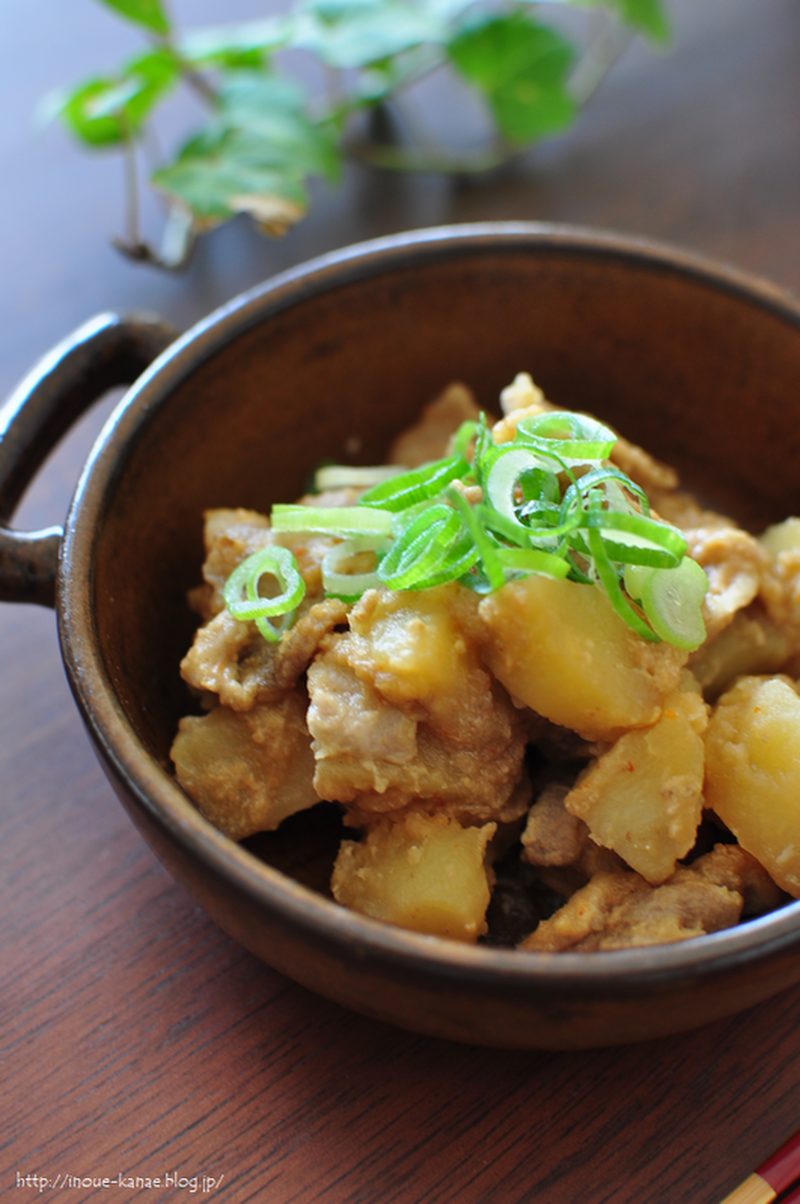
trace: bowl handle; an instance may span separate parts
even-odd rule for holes
[[[7,526],[30,480],[70,426],[102,395],[115,386],[132,383],[176,336],[176,332],[156,318],[145,315],[125,317],[103,313],[84,324],[39,361],[0,410],[0,601],[32,602],[51,607],[55,605],[55,584],[62,526],[24,533],[11,530]]]

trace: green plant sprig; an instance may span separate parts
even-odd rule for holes
[[[186,265],[198,234],[245,212],[267,233],[280,235],[303,217],[309,205],[308,183],[313,178],[337,179],[346,153],[388,168],[478,172],[493,168],[536,141],[568,127],[603,67],[595,64],[578,84],[575,74],[576,50],[563,34],[540,19],[542,5],[523,0],[501,0],[492,8],[477,0],[296,0],[286,14],[261,20],[190,30],[178,30],[163,0],[97,0],[143,32],[148,46],[109,74],[93,76],[49,99],[48,106],[86,149],[122,151],[126,166],[126,236],[116,243],[130,257],[170,269]],[[482,100],[493,134],[485,147],[465,155],[452,155],[424,136],[412,147],[385,144],[358,132],[358,116],[383,109],[429,73],[449,69]],[[178,86],[191,89],[208,112],[207,122],[150,176],[150,182],[165,199],[169,212],[162,246],[155,251],[139,231],[140,158],[156,113]],[[553,5],[599,9],[617,31],[616,48],[635,32],[662,43],[669,35],[661,0],[548,0]],[[319,60],[329,84],[325,96],[313,97],[280,66],[280,54],[299,49]]]

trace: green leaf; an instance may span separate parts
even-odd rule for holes
[[[73,134],[86,145],[97,148],[119,145],[137,134],[159,100],[175,83],[178,77],[178,69],[172,56],[167,51],[155,50],[133,60],[125,66],[119,76],[112,78],[97,78],[84,82],[61,100],[60,115]]]
[[[220,91],[219,109],[212,125],[185,145],[175,163],[155,174],[152,181],[160,190],[190,209],[199,225],[212,226],[244,211],[272,233],[281,233],[304,215],[307,207],[306,178],[313,175],[334,175],[339,169],[338,150],[331,130],[311,122],[303,110],[304,95],[295,83],[280,76],[251,72],[234,72]]]
[[[657,42],[667,42],[671,33],[668,19],[660,0],[556,0],[556,2],[573,4],[582,7],[594,7],[605,8],[615,11],[622,21],[634,29],[645,34]]]
[[[60,115],[73,135],[88,146],[101,147],[116,145],[128,139],[128,132],[117,117],[98,115],[92,106],[100,104],[118,86],[117,81],[95,78],[84,82],[63,98],[60,105]]]
[[[180,36],[177,43],[179,53],[184,60],[195,66],[213,65],[228,68],[258,68],[277,50],[285,46],[291,35],[291,23],[282,17],[210,27],[190,31]]]
[[[567,78],[574,59],[573,49],[559,34],[527,17],[521,10],[506,15],[484,17],[470,23],[455,36],[448,49],[450,61],[463,78],[483,93],[502,133],[510,142],[520,145],[565,128],[575,116],[575,105],[567,90]]]
[[[331,129],[310,121],[305,111],[306,97],[298,84],[284,76],[259,72],[236,72],[229,75],[220,91],[218,122],[221,128],[236,134],[244,147],[245,141],[254,148],[262,146],[261,155],[280,156],[280,161],[294,161],[300,173],[336,178],[340,165],[339,153]]]
[[[258,221],[273,232],[282,232],[303,217],[307,207],[306,193],[295,172],[257,163],[239,154],[235,141],[228,140],[212,155],[186,154],[170,167],[155,173],[153,183],[161,190],[190,209],[199,225],[208,228],[225,221],[240,212],[248,212]]]
[[[129,20],[150,30],[164,37],[170,33],[171,26],[160,0],[99,0],[104,4]]]
[[[623,20],[632,27],[641,31],[651,37],[655,42],[666,42],[670,36],[670,26],[665,12],[659,0],[615,0],[615,4],[618,9]]]
[[[431,9],[398,0],[309,0],[298,12],[298,24],[293,43],[317,55],[324,62],[337,68],[355,68],[369,66],[429,42],[442,43],[447,39],[447,24]]]

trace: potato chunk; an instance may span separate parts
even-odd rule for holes
[[[624,734],[610,750],[601,755],[565,799],[567,811],[585,821],[595,842],[614,851],[651,884],[661,884],[674,873],[676,861],[687,854],[693,846],[701,816],[704,769],[704,747],[702,735],[707,725],[707,707],[696,690],[674,691],[666,700],[662,716],[651,728]]]
[[[706,802],[735,834],[741,846],[757,858],[780,886],[795,897],[800,897],[800,699],[795,685],[788,677],[741,677],[734,687],[722,696],[712,717],[706,737]]]
[[[369,642],[364,654],[369,662],[363,669],[384,697],[396,707],[419,702],[449,726],[457,726],[457,717],[464,714],[466,692],[487,694],[488,678],[481,664],[472,636],[479,628],[476,616],[475,595],[455,584],[419,591],[368,591],[349,615],[351,631]]]
[[[660,715],[663,698],[677,686],[686,654],[664,643],[650,643],[635,634],[616,613],[601,590],[571,581],[533,575],[521,581],[511,582],[482,600],[479,611],[488,632],[483,656],[495,675],[514,697],[557,724],[573,729],[586,739],[614,740],[626,730],[651,725]]]
[[[486,931],[485,915],[491,894],[485,864],[485,849],[496,829],[496,824],[464,828],[456,821],[440,814],[409,813],[395,821],[376,824],[361,842],[343,841],[333,872],[331,887],[336,901],[364,914],[415,931],[472,943]]]
[[[296,690],[277,703],[258,705],[243,713],[220,705],[204,716],[183,717],[171,750],[178,780],[206,818],[227,835],[237,840],[256,832],[276,829],[284,818],[320,801],[313,785],[314,761],[305,719],[307,700],[303,691]]]

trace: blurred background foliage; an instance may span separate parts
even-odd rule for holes
[[[498,168],[534,143],[567,127],[631,38],[640,34],[658,44],[667,42],[670,28],[660,0],[502,0],[488,5],[481,0],[296,0],[287,11],[255,20],[189,29],[177,27],[164,0],[95,0],[140,31],[144,48],[109,73],[94,75],[47,97],[42,107],[49,117],[57,116],[85,149],[118,151],[126,162],[125,235],[115,243],[128,257],[172,269],[186,266],[198,235],[245,212],[268,234],[282,234],[307,213],[311,178],[338,179],[344,156],[354,156],[384,169],[479,174]],[[408,103],[421,84],[435,73],[448,73],[463,94],[463,104],[480,110],[484,133],[477,144],[456,148],[440,141],[424,105]],[[205,113],[205,121],[175,148],[165,152],[158,142],[157,113],[178,88],[190,89]],[[166,220],[159,247],[141,238],[139,219],[140,191],[148,181],[165,200]],[[300,54],[314,64],[315,83],[309,84],[309,70],[293,71]],[[578,10],[586,20],[578,30],[569,22]]]

